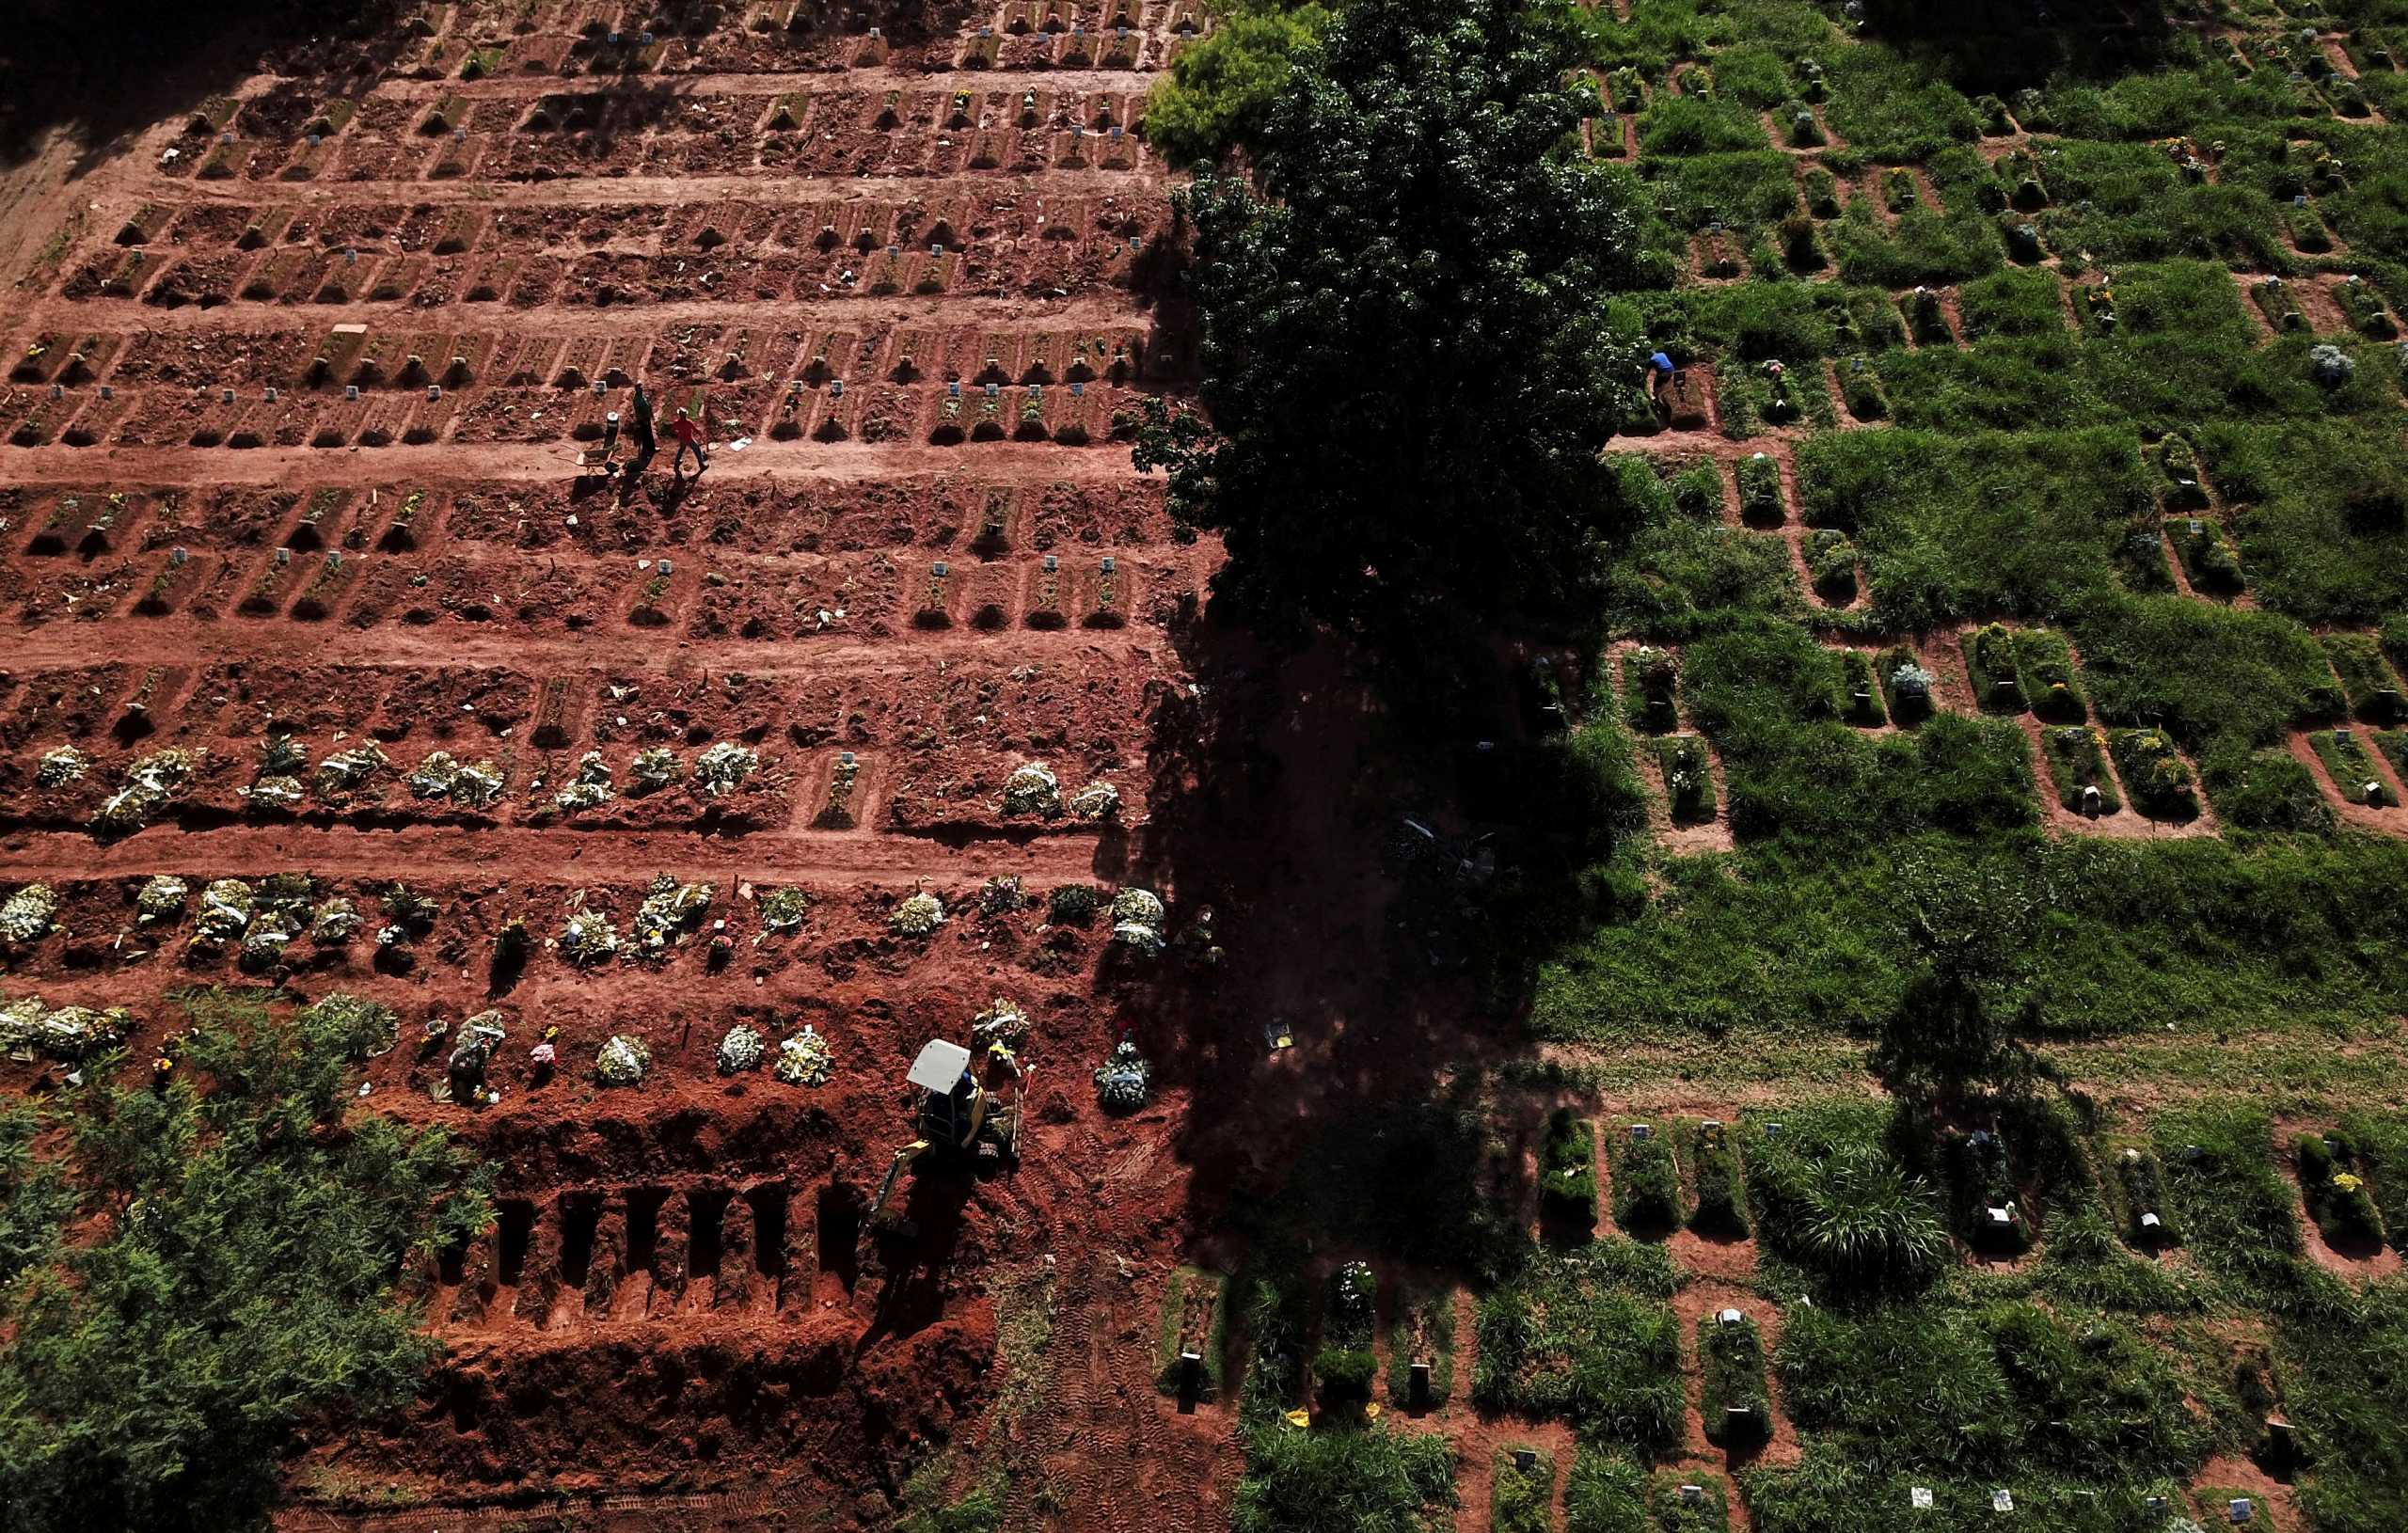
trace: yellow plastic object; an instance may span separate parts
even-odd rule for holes
[[[1285,1419],[1289,1425],[1301,1429],[1309,1426],[1309,1414],[1304,1409],[1295,1409],[1285,1414]]]

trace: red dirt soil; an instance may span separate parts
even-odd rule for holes
[[[14,244],[0,424],[0,610],[17,630],[0,698],[0,869],[58,890],[57,930],[5,956],[11,992],[131,1006],[136,1059],[180,1023],[167,991],[197,981],[360,993],[396,1007],[403,1042],[369,1066],[365,1110],[445,1125],[501,1167],[498,1225],[405,1277],[448,1351],[419,1406],[390,1420],[314,1427],[292,1454],[287,1526],[889,1526],[911,1469],[949,1445],[953,1493],[1006,1468],[1015,1514],[1100,1528],[1206,1525],[1228,1493],[1227,1415],[1180,1416],[1150,1378],[1156,1301],[1200,1213],[1191,1086],[1216,1056],[1211,971],[1181,946],[1149,965],[1111,943],[1109,919],[1053,924],[1045,896],[1066,883],[1157,889],[1179,940],[1216,897],[1224,930],[1256,914],[1189,858],[1209,717],[1193,682],[1212,542],[1180,542],[1116,435],[1137,396],[1187,379],[1164,176],[1137,128],[1154,71],[1203,19],[1192,3],[1040,6],[896,11],[872,35],[785,27],[792,4],[691,8],[713,24],[614,54],[588,4],[431,7],[435,32],[281,51],[68,182],[62,155],[41,155],[0,190],[44,229]],[[1017,1169],[924,1164],[895,1193],[911,1235],[866,1232],[861,1215],[911,1123],[904,1069],[999,997],[1030,1014],[1023,1147]],[[189,942],[203,884],[283,872],[356,904],[363,929],[251,968]],[[703,409],[710,469],[610,482],[583,464],[642,376],[660,411]],[[655,954],[578,968],[556,945],[572,912],[604,912],[632,947],[637,907],[661,873],[714,885],[710,908]],[[740,1021],[775,1047],[808,1023],[829,1041],[834,1075],[816,1088],[714,1067],[721,1035]],[[88,825],[135,763],[167,748],[195,753],[189,777],[144,829],[103,841]],[[1120,796],[1108,819],[1004,814],[1004,780],[1027,761]],[[492,1009],[505,1029],[483,1109],[431,1097],[461,1021]],[[1086,1074],[1133,1034],[1161,1070],[1152,1108],[1105,1116]],[[436,751],[501,774],[491,802],[417,795],[404,777]],[[440,907],[423,934],[381,945],[379,899],[399,879]],[[297,803],[257,796],[263,747],[288,732],[306,751]],[[600,1087],[593,1060],[614,1034],[650,1046],[641,1086]],[[329,754],[373,744],[386,763],[342,792],[308,786]],[[751,773],[722,795],[691,775],[706,746],[754,751]],[[949,913],[929,938],[896,936],[889,913],[923,888]],[[162,872],[190,885],[176,916],[138,923],[133,897]],[[763,897],[790,885],[812,899],[799,930],[768,930]],[[604,803],[557,805],[591,751],[611,778]],[[0,1090],[47,1090],[62,1066],[0,1060]],[[81,777],[40,782],[34,764],[60,745],[82,753]],[[637,751],[673,751],[678,778],[642,791]],[[1008,1344],[1033,1304],[1052,1331],[1033,1359]],[[493,939],[516,920],[531,938],[522,964],[498,962]],[[1326,980],[1309,964],[1284,971],[1304,1004]]]

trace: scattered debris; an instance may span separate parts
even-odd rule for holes
[[[90,825],[95,833],[113,836],[130,833],[149,824],[165,808],[175,792],[188,781],[200,760],[198,752],[170,748],[145,756],[130,769],[124,786],[103,802],[95,812]]]
[[[0,941],[22,943],[40,941],[51,932],[51,922],[57,917],[57,893],[46,883],[27,883],[0,905]]]
[[[810,907],[810,899],[805,892],[797,888],[784,887],[769,891],[760,898],[759,909],[764,936],[774,934],[787,934],[800,930]]]
[[[610,773],[599,751],[589,751],[580,757],[575,778],[554,797],[554,803],[559,809],[571,812],[597,806],[615,797]]]
[[[656,876],[635,918],[638,940],[647,953],[660,953],[673,939],[698,922],[714,898],[714,886],[707,883],[681,884],[666,873]]]
[[[638,751],[630,764],[629,774],[634,785],[645,791],[655,791],[671,785],[683,774],[684,768],[673,751],[662,747],[652,747]]]
[[[1161,953],[1164,945],[1163,927],[1166,913],[1160,898],[1148,890],[1133,888],[1121,892],[1112,902],[1113,940],[1134,949],[1142,956],[1152,956]]]

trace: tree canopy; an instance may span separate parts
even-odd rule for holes
[[[1259,136],[1259,187],[1233,174],[1206,174],[1176,198],[1193,231],[1206,423],[1155,402],[1138,439],[1137,466],[1168,467],[1176,513],[1224,532],[1228,553],[1219,590],[1260,620],[1311,622],[1406,640],[1434,623],[1573,622],[1593,592],[1613,498],[1596,458],[1608,434],[1608,385],[1635,379],[1636,338],[1609,334],[1606,299],[1641,277],[1634,222],[1608,175],[1567,151],[1583,112],[1566,75],[1579,55],[1579,26],[1563,0],[1354,0],[1299,60]]]
[[[198,996],[178,1081],[165,1091],[94,1084],[0,1118],[0,1529],[233,1529],[261,1524],[275,1491],[278,1454],[294,1427],[331,1409],[387,1410],[407,1404],[437,1347],[393,1288],[405,1259],[490,1222],[487,1178],[439,1130],[412,1130],[372,1113],[341,1117],[356,1060],[392,1039],[391,1011],[341,995],[276,1019],[256,997]],[[33,1134],[63,1132],[62,1154],[37,1159],[26,1152]],[[98,1079],[114,1059],[87,1067]]]

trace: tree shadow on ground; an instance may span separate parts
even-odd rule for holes
[[[0,98],[9,104],[0,116],[0,171],[16,166],[39,153],[53,130],[72,130],[82,149],[71,173],[80,178],[125,149],[135,135],[157,122],[175,119],[261,71],[309,76],[322,92],[365,88],[412,40],[396,23],[400,0],[224,0],[209,5],[179,0],[22,0],[0,41]]]
[[[2148,70],[2163,58],[2179,31],[2160,4],[2146,0],[2116,6],[2099,6],[2079,0],[1866,0],[1864,33],[1921,59],[1968,94],[2007,94],[2058,78],[2104,80]]]

